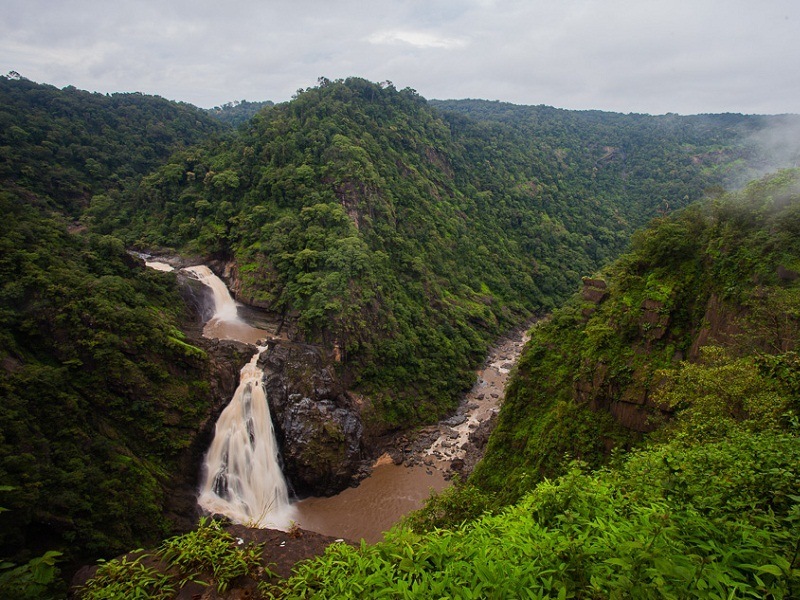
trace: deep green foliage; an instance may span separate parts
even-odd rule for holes
[[[660,220],[633,236],[631,250],[606,270],[607,296],[594,302],[578,295],[535,329],[507,392],[504,407],[485,459],[475,472],[473,482],[498,493],[504,502],[514,501],[542,477],[559,475],[565,453],[598,467],[613,447],[625,447],[636,440],[612,418],[628,403],[627,424],[642,432],[655,428],[672,411],[683,408],[709,417],[694,420],[695,437],[750,421],[760,429],[790,419],[798,407],[789,400],[796,391],[798,373],[795,350],[800,339],[800,259],[798,171],[786,171],[754,183],[740,192],[715,197]],[[696,363],[701,356],[699,347],[711,343],[727,347],[727,355],[704,364],[680,363],[681,358]],[[703,393],[711,394],[714,401],[700,402]],[[672,377],[671,389],[659,389]],[[689,388],[696,390],[690,399],[684,392]]]
[[[2,555],[26,561],[34,549],[56,548],[72,556],[112,553],[163,536],[170,528],[163,514],[168,473],[175,469],[179,454],[186,449],[210,399],[203,373],[206,363],[203,352],[179,342],[182,335],[176,326],[183,313],[172,276],[147,270],[125,252],[120,240],[106,236],[71,234],[61,217],[45,215],[18,196],[0,192],[0,205],[4,218],[0,228],[0,373],[0,481],[15,487],[1,498],[10,511],[0,514],[0,544]]]
[[[631,252],[607,269],[608,295],[589,294],[575,299],[535,329],[514,377],[486,455],[470,482],[438,496],[375,546],[332,545],[323,557],[303,565],[289,581],[282,598],[364,597],[426,598],[796,598],[800,592],[800,411],[797,395],[800,367],[796,352],[800,277],[794,270],[800,257],[800,239],[788,233],[796,230],[800,172],[785,172],[652,225],[635,239]],[[639,449],[613,452],[609,464],[590,473],[586,462],[565,459],[564,452],[599,465],[604,459],[603,438],[624,434],[607,411],[614,401],[652,381],[650,408],[668,419]],[[726,348],[696,345],[696,340],[724,343]],[[509,505],[491,516],[483,512],[500,504]],[[674,361],[676,354],[693,360]]]
[[[722,173],[710,170],[704,156],[720,145],[741,143],[742,133],[727,130],[724,122],[701,126],[677,117],[670,120],[599,113],[594,120],[568,111],[553,111],[543,129],[530,129],[526,122],[478,121],[433,109],[413,91],[351,78],[300,91],[292,102],[270,107],[255,115],[229,143],[208,145],[174,155],[169,164],[149,176],[120,204],[96,201],[88,213],[97,231],[121,234],[127,243],[144,247],[167,246],[197,253],[221,253],[236,258],[243,297],[292,318],[306,339],[340,347],[345,378],[377,403],[376,418],[398,425],[430,420],[452,406],[491,338],[532,313],[557,305],[572,291],[580,276],[593,271],[620,251],[633,229],[659,212],[697,199],[705,186],[722,181]],[[742,153],[727,149],[715,157],[714,165],[732,165]]]
[[[36,193],[36,202],[78,217],[93,194],[116,194],[125,184],[162,164],[171,153],[223,129],[214,119],[195,107],[137,93],[105,95],[80,91],[71,86],[62,90],[23,79],[0,77],[0,180],[5,188],[22,188]]]
[[[178,331],[182,310],[171,275],[147,272],[125,252],[126,246],[163,247],[236,259],[243,297],[284,315],[306,339],[340,348],[344,382],[375,400],[374,418],[402,426],[433,419],[452,406],[493,336],[531,314],[560,304],[583,276],[619,254],[632,230],[649,218],[695,200],[704,187],[725,181],[740,166],[757,168],[762,157],[746,144],[746,136],[773,121],[746,117],[657,118],[521,108],[499,118],[494,106],[476,119],[453,113],[464,106],[431,106],[414,92],[354,79],[328,82],[251,116],[236,134],[196,108],[138,94],[99,95],[0,77],[0,395],[0,482],[14,485],[2,501],[14,511],[0,514],[0,547],[25,577],[49,562],[31,563],[48,547],[76,556],[107,555],[151,541],[170,530],[165,515],[165,488],[209,401],[205,356]],[[712,300],[736,317],[729,360],[762,354],[735,365],[779,400],[760,413],[742,405],[748,416],[768,414],[778,429],[797,424],[798,369],[795,349],[800,308],[792,274],[800,271],[797,250],[800,227],[792,175],[784,174],[662,222],[635,237],[632,253],[610,270],[609,300],[593,308],[577,300],[537,330],[506,403],[520,426],[503,416],[484,469],[473,483],[434,501],[418,528],[449,527],[524,496],[543,478],[565,471],[564,453],[599,466],[612,446],[627,447],[632,437],[598,406],[598,396],[576,403],[573,392],[596,375],[611,388],[649,387],[657,373],[692,355],[697,324]],[[754,434],[737,411],[722,412],[715,431]],[[130,563],[117,570],[153,578],[151,591],[171,589],[145,565]],[[683,365],[673,388],[718,375]],[[784,567],[777,559],[760,565],[769,576]],[[700,414],[702,405],[689,403],[685,413]],[[689,440],[698,430],[688,426],[682,435]]]
[[[432,492],[422,508],[407,515],[403,521],[404,526],[416,532],[429,532],[438,529],[452,529],[494,511],[498,506],[494,497],[474,485],[462,482],[457,477],[452,486],[440,492]]]
[[[218,521],[201,519],[197,529],[192,532],[169,539],[163,543],[157,555],[171,567],[177,568],[181,578],[181,587],[188,581],[196,581],[202,576],[210,577],[208,582],[216,586],[217,592],[224,593],[232,581],[240,577],[247,576],[256,579],[264,575],[272,575],[261,567],[262,546],[249,544],[240,548],[236,540],[222,528]]]
[[[156,599],[174,598],[181,589],[189,582],[210,586],[219,594],[225,594],[232,582],[245,576],[257,581],[270,579],[273,574],[261,565],[263,546],[251,544],[242,545],[220,526],[219,522],[202,518],[194,531],[167,539],[156,553],[148,554],[138,551],[133,556],[101,562],[97,572],[80,591],[79,596],[82,600],[98,600],[139,598]]]
[[[95,203],[112,202],[123,187],[164,161],[173,152],[223,128],[199,109],[140,94],[99,95],[68,88],[61,90],[24,79],[0,78],[0,259],[0,467],[0,482],[14,486],[1,500],[11,511],[0,514],[0,555],[24,563],[46,549],[57,548],[68,558],[107,556],[162,537],[172,529],[165,512],[167,486],[210,401],[204,352],[185,343],[177,326],[185,315],[172,276],[149,272],[127,254],[121,241],[111,236],[88,234],[74,221],[94,196]]]
[[[169,600],[175,597],[177,589],[170,577],[166,574],[158,571],[156,567],[147,565],[143,562],[150,558],[150,555],[139,552],[131,559],[126,556],[108,561],[102,561],[93,578],[88,581],[85,587],[80,590],[80,597],[84,600],[121,600],[125,599],[148,600]]]
[[[59,569],[55,566],[62,554],[56,551],[48,551],[41,556],[31,559],[25,564],[18,566],[8,562],[0,563],[0,596],[22,600],[46,600],[63,598],[65,586],[58,579]]]
[[[430,104],[444,112],[509,126],[521,134],[518,144],[539,148],[541,156],[549,152],[559,155],[565,185],[587,184],[596,196],[613,198],[620,194],[630,202],[628,207],[635,220],[648,217],[644,207],[668,210],[698,199],[707,186],[720,185],[737,188],[776,169],[795,165],[800,158],[800,146],[790,144],[769,142],[776,132],[791,130],[800,123],[799,115],[766,116],[733,114],[707,114],[691,116],[610,113],[596,110],[573,111],[544,106],[522,106],[494,101],[470,100],[434,101]],[[448,116],[454,127],[459,127],[457,117]],[[619,188],[620,178],[625,181],[624,188]]]

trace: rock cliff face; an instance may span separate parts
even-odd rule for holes
[[[622,426],[637,432],[649,432],[656,428],[658,420],[652,417],[665,416],[665,411],[652,398],[653,374],[651,370],[638,367],[636,359],[632,358],[624,382],[609,372],[609,365],[603,362],[592,363],[584,361],[583,372],[590,374],[576,380],[573,385],[573,396],[576,402],[588,405],[594,411],[607,411]],[[638,324],[637,354],[648,354],[653,344],[665,338],[669,332],[670,316],[663,302],[647,298],[641,303]],[[581,297],[587,303],[581,312],[587,321],[610,295],[605,280],[584,278]]]
[[[609,372],[609,366],[603,362],[584,363],[584,373],[590,373],[574,381],[573,396],[576,402],[587,404],[592,410],[609,412],[620,425],[637,432],[649,432],[657,428],[659,421],[670,414],[668,409],[658,404],[652,395],[660,383],[655,369],[639,359],[652,353],[662,346],[675,345],[677,335],[673,328],[673,311],[662,301],[646,298],[639,308],[638,331],[631,343],[634,351],[623,379]],[[748,310],[741,305],[723,300],[718,294],[712,293],[704,299],[698,299],[704,307],[701,318],[691,325],[691,343],[686,353],[676,350],[672,358],[672,363],[686,359],[693,361],[698,359],[701,347],[709,345],[719,345],[735,351],[738,341],[746,334],[741,325],[747,318]],[[582,297],[586,304],[582,311],[585,318],[589,318],[608,297],[606,282],[598,279],[584,279]],[[762,340],[755,340],[756,345],[762,343],[765,351],[768,345]]]
[[[284,472],[295,494],[299,496],[312,495],[332,495],[349,486],[361,469],[363,428],[359,410],[333,372],[332,361],[319,347],[288,342],[271,342],[258,363],[265,370],[265,384],[284,464]]]

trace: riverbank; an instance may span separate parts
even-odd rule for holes
[[[369,543],[381,542],[383,534],[407,514],[422,507],[432,492],[439,492],[449,486],[454,474],[465,478],[481,458],[503,400],[505,384],[528,338],[527,333],[532,323],[527,323],[500,339],[491,349],[483,365],[476,373],[475,384],[462,400],[453,415],[437,424],[397,434],[382,441],[380,457],[371,465],[371,473],[355,487],[349,488],[332,497],[314,497],[303,499],[295,504],[298,526],[322,534],[344,538],[356,542],[362,539]]]
[[[437,424],[425,427],[411,433],[403,432],[390,442],[383,460],[391,459],[394,463],[411,467],[422,465],[441,472],[449,479],[454,472],[466,477],[481,458],[504,397],[505,387],[510,373],[518,361],[524,346],[529,338],[528,332],[535,321],[531,321],[507,334],[492,347],[482,367],[477,371],[475,384],[462,400],[453,415]]]

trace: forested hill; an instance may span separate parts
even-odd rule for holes
[[[535,134],[515,124],[481,121],[437,110],[413,91],[353,78],[303,90],[293,100],[262,111],[229,142],[199,146],[175,155],[168,164],[144,179],[121,203],[95,202],[88,213],[98,231],[120,235],[126,243],[144,248],[165,247],[232,258],[238,270],[235,285],[239,298],[285,314],[305,339],[340,348],[344,372],[354,387],[377,400],[379,417],[398,424],[431,419],[450,406],[471,377],[470,369],[482,358],[488,340],[531,313],[554,307],[573,290],[581,275],[589,274],[622,250],[632,230],[651,217],[699,198],[704,188],[722,181],[746,156],[740,147],[742,138],[713,127],[700,130],[678,117],[676,128],[663,128],[655,117],[614,117],[601,127],[584,130],[573,125],[575,113],[557,112],[547,133]]]
[[[121,189],[165,160],[172,152],[224,129],[199,109],[137,94],[102,95],[41,85],[22,79],[0,77],[0,383],[0,556],[21,562],[46,549],[62,551],[69,560],[95,558],[161,538],[176,525],[167,516],[179,466],[208,413],[212,399],[205,353],[184,342],[185,307],[172,279],[145,269],[115,237],[92,234],[74,223],[92,199],[117,197]]]
[[[719,194],[670,217],[660,219],[636,236],[631,249],[542,324],[536,325],[508,393],[485,457],[468,485],[449,489],[375,546],[332,545],[322,558],[302,565],[276,595],[285,598],[402,596],[420,598],[797,598],[800,591],[800,471],[800,199],[800,172],[794,169],[755,182],[739,193]],[[633,427],[637,410],[640,414],[638,448],[625,452],[623,420]],[[599,458],[616,444],[617,452],[608,460]]]
[[[595,190],[600,193],[620,178],[626,181],[625,190],[635,200],[649,199],[652,203],[664,203],[664,209],[686,196],[696,200],[696,186],[716,182],[727,188],[737,188],[756,178],[781,168],[796,166],[800,158],[797,137],[800,126],[800,115],[771,115],[709,114],[685,116],[670,114],[655,116],[643,114],[624,114],[592,110],[576,111],[544,106],[523,106],[494,101],[476,100],[431,100],[429,104],[451,115],[462,115],[488,123],[502,123],[521,133],[525,145],[533,145],[561,155],[571,177],[581,179],[597,179]]]
[[[127,183],[159,166],[175,151],[226,129],[220,122],[196,107],[138,93],[101,94],[82,91],[72,87],[61,89],[16,77],[0,77],[0,182],[7,189],[23,189],[36,193],[38,202],[78,218],[91,197],[102,192],[116,193]]]

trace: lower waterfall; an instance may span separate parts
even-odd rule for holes
[[[258,365],[259,356],[267,347],[259,346],[258,351],[240,373],[240,382],[231,401],[222,412],[216,424],[214,438],[206,455],[198,503],[206,512],[225,515],[235,522],[251,526],[288,529],[296,512],[289,502],[287,485],[278,461],[278,449],[268,403],[262,381],[264,373]],[[214,290],[215,313],[211,321],[235,323],[238,327],[247,326],[238,319],[235,304],[223,283],[206,266],[185,269]]]

